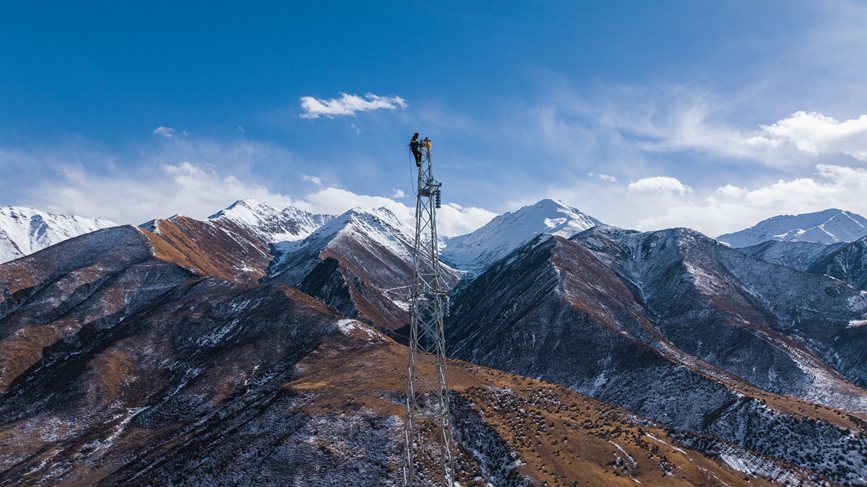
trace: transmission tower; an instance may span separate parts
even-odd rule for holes
[[[451,421],[449,407],[443,320],[446,309],[448,288],[442,277],[438,255],[436,223],[436,210],[440,205],[440,183],[433,178],[430,141],[426,137],[419,145],[421,159],[418,169],[416,220],[413,261],[413,275],[410,289],[411,319],[405,431],[406,440],[403,473],[404,486],[413,486],[422,483],[452,487],[455,477],[452,449]],[[422,464],[433,478],[420,480],[417,469]]]

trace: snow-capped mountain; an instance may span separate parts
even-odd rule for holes
[[[185,256],[185,265],[193,271],[234,281],[259,281],[273,258],[271,245],[299,241],[333,218],[329,215],[317,215],[291,207],[279,210],[250,199],[237,201],[225,209],[204,220],[178,215],[165,219],[156,219],[143,224],[141,228],[152,234],[152,238],[164,241],[176,252]]]
[[[756,245],[769,240],[813,242],[817,243],[830,244],[841,242],[850,242],[867,235],[867,219],[855,213],[838,209],[828,209],[819,212],[794,215],[786,215],[776,216],[760,222],[754,226],[740,231],[718,236],[717,240],[738,248]]]
[[[314,214],[291,206],[281,210],[276,209],[253,199],[245,199],[237,201],[225,209],[209,217],[211,221],[233,222],[251,229],[260,235],[266,240],[273,243],[285,241],[293,241],[305,238],[332,219],[333,215]]]
[[[522,245],[539,235],[553,235],[567,238],[600,224],[600,222],[577,209],[569,207],[561,202],[549,199],[544,199],[534,204],[498,216],[482,227],[468,234],[447,239],[442,254],[443,260],[461,270],[477,273]]]
[[[387,208],[367,209],[356,208],[336,217],[300,242],[285,242],[274,246],[275,259],[268,271],[271,280],[287,283],[321,299],[330,306],[353,318],[357,317],[390,329],[400,328],[408,322],[406,297],[412,273],[413,230]],[[442,271],[447,284],[452,286],[457,280],[457,272],[444,265]]]
[[[94,219],[71,215],[55,214],[25,207],[8,207],[0,207],[0,263],[10,261],[33,253],[70,238],[105,228],[117,226],[113,222],[102,219]]]
[[[301,241],[280,243],[275,246],[276,259],[268,273],[272,275],[283,274],[288,281],[297,282],[310,271],[311,267],[316,264],[316,260],[308,260],[314,257],[318,258],[320,253],[327,250],[339,250],[345,245],[360,242],[366,244],[365,248],[370,249],[375,246],[396,256],[402,261],[410,261],[412,257],[413,231],[387,208],[370,209],[354,208],[330,220]]]

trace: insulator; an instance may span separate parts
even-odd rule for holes
[[[435,207],[437,208],[441,208],[441,191],[439,190],[437,190],[435,194]]]

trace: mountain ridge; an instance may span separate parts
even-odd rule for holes
[[[72,215],[56,214],[28,207],[5,206],[0,208],[0,263],[10,261],[28,255],[72,237],[91,232],[99,229],[117,226],[114,222],[98,218],[88,218]]]
[[[770,240],[811,242],[827,244],[832,244],[842,242],[850,242],[867,235],[867,219],[855,213],[834,208],[830,208],[822,211],[795,215],[779,215],[764,220],[751,227],[735,232],[721,235],[716,239],[735,247],[747,247],[760,244]]]

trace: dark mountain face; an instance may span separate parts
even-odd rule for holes
[[[807,271],[819,260],[846,244],[840,243],[831,245],[811,242],[771,241],[738,249],[738,251],[753,258],[801,271]]]
[[[850,243],[841,243],[829,245],[815,243],[799,242],[770,241],[755,246],[738,249],[741,253],[761,260],[798,270],[831,277],[847,283],[860,290],[867,290],[867,238],[863,238]]]
[[[586,246],[609,264],[631,286],[657,322],[659,331],[680,349],[713,363],[767,390],[809,398],[819,384],[826,387],[831,379],[840,389],[843,402],[826,404],[846,407],[845,398],[851,396],[845,381],[864,386],[867,375],[862,354],[846,344],[864,345],[865,336],[851,334],[850,321],[862,319],[867,311],[867,300],[863,294],[833,279],[783,268],[749,258],[700,234],[686,230],[669,230],[642,234],[606,235],[603,230],[575,237],[575,242]],[[799,375],[808,381],[798,386]],[[825,391],[830,399],[833,387]],[[852,406],[859,412],[863,406]]]
[[[454,356],[515,373],[543,378],[628,408],[673,427],[711,434],[742,445],[760,445],[749,435],[787,423],[786,414],[766,411],[765,404],[792,401],[764,391],[793,395],[864,414],[867,395],[851,382],[864,383],[863,334],[847,327],[850,319],[864,314],[863,296],[839,282],[800,272],[797,278],[767,271],[771,265],[748,258],[693,232],[678,230],[642,234],[599,227],[567,240],[556,237],[524,247],[485,272],[456,295],[446,337]],[[825,424],[816,435],[837,443],[836,452],[846,448],[843,431]],[[778,286],[770,280],[775,274],[784,282],[799,283],[797,288]],[[749,434],[731,427],[744,421],[753,424]],[[778,457],[782,453],[765,444],[760,450]],[[812,442],[805,431],[796,441]],[[848,345],[834,345],[844,339]]]
[[[825,389],[823,402],[833,406],[845,405],[851,398],[850,384],[838,376],[843,373],[856,383],[863,381],[863,371],[850,371],[852,365],[859,367],[859,353],[848,351],[846,365],[840,365],[832,354],[824,355],[838,371],[831,370],[820,358],[830,345],[848,333],[847,326],[852,317],[863,316],[863,297],[834,281],[775,267],[747,258],[694,232],[674,230],[665,232],[612,234],[604,231],[589,232],[576,238],[576,242],[593,250],[596,256],[607,262],[633,291],[655,323],[660,334],[679,349],[709,362],[768,390],[808,398],[817,396],[814,385],[818,383]],[[815,300],[814,308],[801,309],[802,297]],[[831,401],[834,389],[839,390],[841,403]],[[815,348],[803,347],[803,338],[813,342]],[[836,386],[829,388],[826,378],[831,375]],[[791,283],[780,287],[781,282]]]
[[[825,255],[818,259],[810,266],[809,271],[830,276],[845,282],[860,290],[867,290],[867,238],[863,238],[851,243],[835,246]]]

